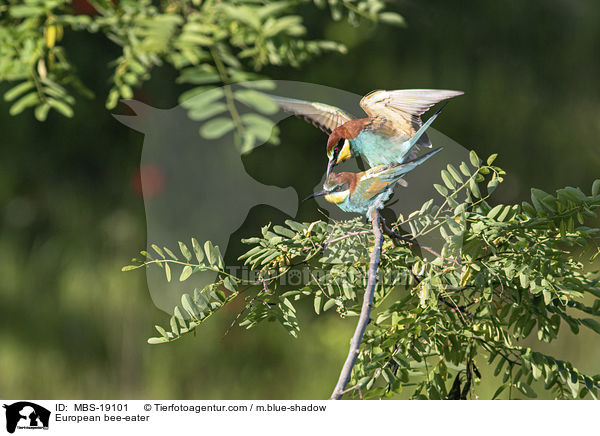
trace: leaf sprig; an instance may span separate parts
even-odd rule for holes
[[[37,119],[43,122],[52,108],[68,118],[74,115],[75,93],[91,96],[90,92],[81,84],[61,42],[65,33],[78,32],[101,33],[122,49],[120,54],[112,63],[111,88],[106,99],[106,107],[113,110],[121,99],[134,98],[134,90],[148,80],[155,66],[170,65],[178,72],[177,82],[190,86],[181,96],[178,101],[187,108],[192,119],[205,122],[199,129],[203,137],[211,139],[233,132],[238,150],[245,153],[269,139],[276,144],[277,132],[272,122],[263,113],[275,110],[271,101],[255,89],[232,93],[229,85],[263,78],[256,73],[268,66],[298,66],[316,56],[332,52],[345,53],[346,48],[340,41],[308,39],[302,16],[297,11],[309,1],[303,0],[272,1],[240,0],[215,1],[183,0],[176,1],[124,0],[117,3],[106,0],[89,1],[97,13],[90,15],[75,14],[66,0],[26,0],[22,2],[10,1],[0,8],[0,81],[15,82],[4,98],[12,103],[10,114],[16,115],[31,107]],[[355,26],[366,21],[402,25],[402,17],[385,9],[383,0],[324,1],[318,0],[313,4],[321,9],[328,5],[334,20],[346,19]],[[208,105],[209,96],[195,97],[224,86],[226,101],[217,105]],[[239,113],[239,105],[249,105],[259,112],[244,115]]]

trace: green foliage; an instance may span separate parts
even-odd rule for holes
[[[179,242],[180,255],[166,247],[161,248],[156,245],[152,245],[153,250],[159,256],[155,258],[144,250],[141,254],[145,257],[144,265],[154,264],[163,269],[168,283],[172,280],[172,267],[180,268],[179,281],[185,281],[196,271],[213,271],[222,275],[221,279],[203,289],[194,289],[191,295],[186,293],[181,296],[181,307],[175,307],[174,314],[170,320],[170,333],[159,326],[155,327],[162,336],[149,339],[148,342],[152,344],[171,341],[179,338],[184,334],[191,331],[208,318],[225,304],[231,301],[238,295],[237,286],[237,280],[225,271],[222,256],[218,247],[207,241],[202,249],[196,239],[192,238],[191,250],[184,242]],[[139,268],[140,264],[123,267],[123,271]]]
[[[67,88],[75,89],[87,97],[90,93],[78,80],[63,48],[59,44],[62,39],[65,26],[78,26],[88,17],[58,16],[53,11],[67,8],[67,2],[63,0],[46,1],[42,0],[29,0],[25,2],[11,2],[0,7],[0,80],[14,81],[18,83],[3,95],[6,101],[12,102],[9,114],[16,115],[31,107],[35,107],[34,113],[36,118],[41,121],[45,120],[50,109],[53,109],[70,118],[73,114],[74,99]]]
[[[586,219],[595,217],[600,204],[599,181],[594,182],[591,196],[571,186],[551,194],[533,188],[530,203],[491,206],[487,201],[506,173],[494,164],[495,154],[484,165],[472,151],[469,164],[463,162],[458,169],[450,165],[441,172],[442,184],[434,185],[444,199],[438,207],[432,198],[407,217],[400,217],[393,227],[397,231],[410,229],[403,237],[384,241],[371,321],[366,332],[348,393],[362,398],[387,397],[409,388],[414,398],[466,398],[481,376],[477,365],[495,364],[494,374],[502,379],[494,398],[507,389],[534,398],[537,385],[552,391],[557,398],[581,398],[598,395],[600,375],[584,375],[570,363],[536,351],[521,344],[534,332],[540,342],[555,341],[562,324],[577,334],[582,326],[600,334],[600,275],[586,270],[583,259],[597,256],[600,229],[585,226]],[[160,337],[150,339],[151,343],[171,341],[193,330],[211,314],[240,295],[246,299],[245,308],[235,321],[248,329],[265,320],[280,323],[294,337],[300,330],[295,307],[301,300],[310,300],[317,316],[334,308],[342,318],[359,315],[373,241],[370,226],[358,218],[346,221],[302,223],[287,220],[285,226],[264,226],[261,236],[243,240],[253,247],[240,258],[253,274],[252,278],[235,276],[224,267],[218,250],[207,242],[203,253],[196,241],[192,250],[180,242],[181,256],[155,247],[160,259],[148,257],[130,268],[151,265],[181,267],[181,281],[197,270],[210,269],[219,273],[215,283],[182,298],[183,312],[178,306],[171,321],[171,333],[159,328]],[[420,236],[438,232],[444,242],[440,253],[416,242]],[[302,280],[290,280],[296,273]]]
[[[213,1],[187,0],[176,1],[124,0],[117,2],[106,0],[89,1],[98,13],[91,16],[73,14],[67,0],[26,0],[22,2],[12,0],[0,7],[0,81],[11,81],[15,84],[5,95],[6,100],[13,102],[10,112],[13,116],[32,106],[37,120],[45,120],[51,108],[68,117],[73,116],[74,90],[89,96],[89,91],[80,83],[61,43],[64,32],[67,38],[72,31],[100,32],[121,48],[121,53],[113,62],[112,86],[106,99],[106,107],[113,110],[121,98],[130,99],[134,97],[134,89],[148,79],[154,66],[168,64],[178,71],[177,82],[192,86],[180,96],[179,101],[189,110],[191,118],[204,121],[216,116],[200,128],[202,136],[212,139],[234,131],[238,149],[245,152],[268,139],[274,126],[269,119],[259,114],[239,115],[239,104],[251,106],[263,113],[275,110],[260,92],[249,90],[233,93],[228,84],[254,80],[260,77],[255,73],[267,66],[299,65],[317,55],[329,52],[346,52],[343,44],[335,41],[309,39],[299,9],[310,0],[267,1],[243,0]],[[384,0],[357,0],[350,2],[315,0],[314,6],[329,9],[334,20],[344,19],[357,26],[363,20],[402,24],[402,17],[392,12],[384,12]],[[206,95],[206,91],[225,85],[225,103],[210,105],[213,94]]]

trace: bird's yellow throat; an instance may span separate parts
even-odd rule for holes
[[[329,194],[325,195],[326,202],[327,201],[331,203],[337,204],[342,202],[345,201],[349,194],[349,190],[345,190],[345,191],[336,192]]]
[[[349,140],[345,140],[344,144],[338,156],[338,158],[336,163],[338,164],[346,160],[351,158],[352,156],[350,144]]]

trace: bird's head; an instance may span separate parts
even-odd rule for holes
[[[323,186],[323,190],[312,194],[303,201],[305,201],[312,197],[323,196],[328,202],[336,204],[340,203],[346,200],[353,190],[354,183],[353,179],[354,173],[331,173]]]
[[[328,166],[327,169],[326,178],[328,179],[332,170],[334,166],[344,161],[353,157],[350,141],[337,135],[331,134],[328,140],[327,147]]]

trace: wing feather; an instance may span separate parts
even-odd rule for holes
[[[407,90],[394,90],[390,91],[380,90],[371,92],[361,100],[360,105],[369,116],[380,121],[374,125],[380,133],[392,136],[410,137],[421,125],[420,116],[438,102],[463,94],[463,91],[423,89],[409,89]],[[425,134],[418,143],[425,146],[432,145]]]
[[[353,117],[339,108],[321,103],[301,100],[269,95],[269,97],[275,101],[281,109],[303,118],[311,123],[329,135],[332,130],[340,126],[353,119]]]
[[[366,181],[367,185],[365,191],[365,197],[370,198],[381,193],[391,184],[388,180],[378,179],[370,179]]]
[[[435,104],[441,101],[463,94],[463,91],[423,89],[409,89],[407,90],[400,90],[386,91],[382,90],[371,92],[361,100],[360,105],[370,117],[375,117],[392,113],[407,119],[420,116]]]

